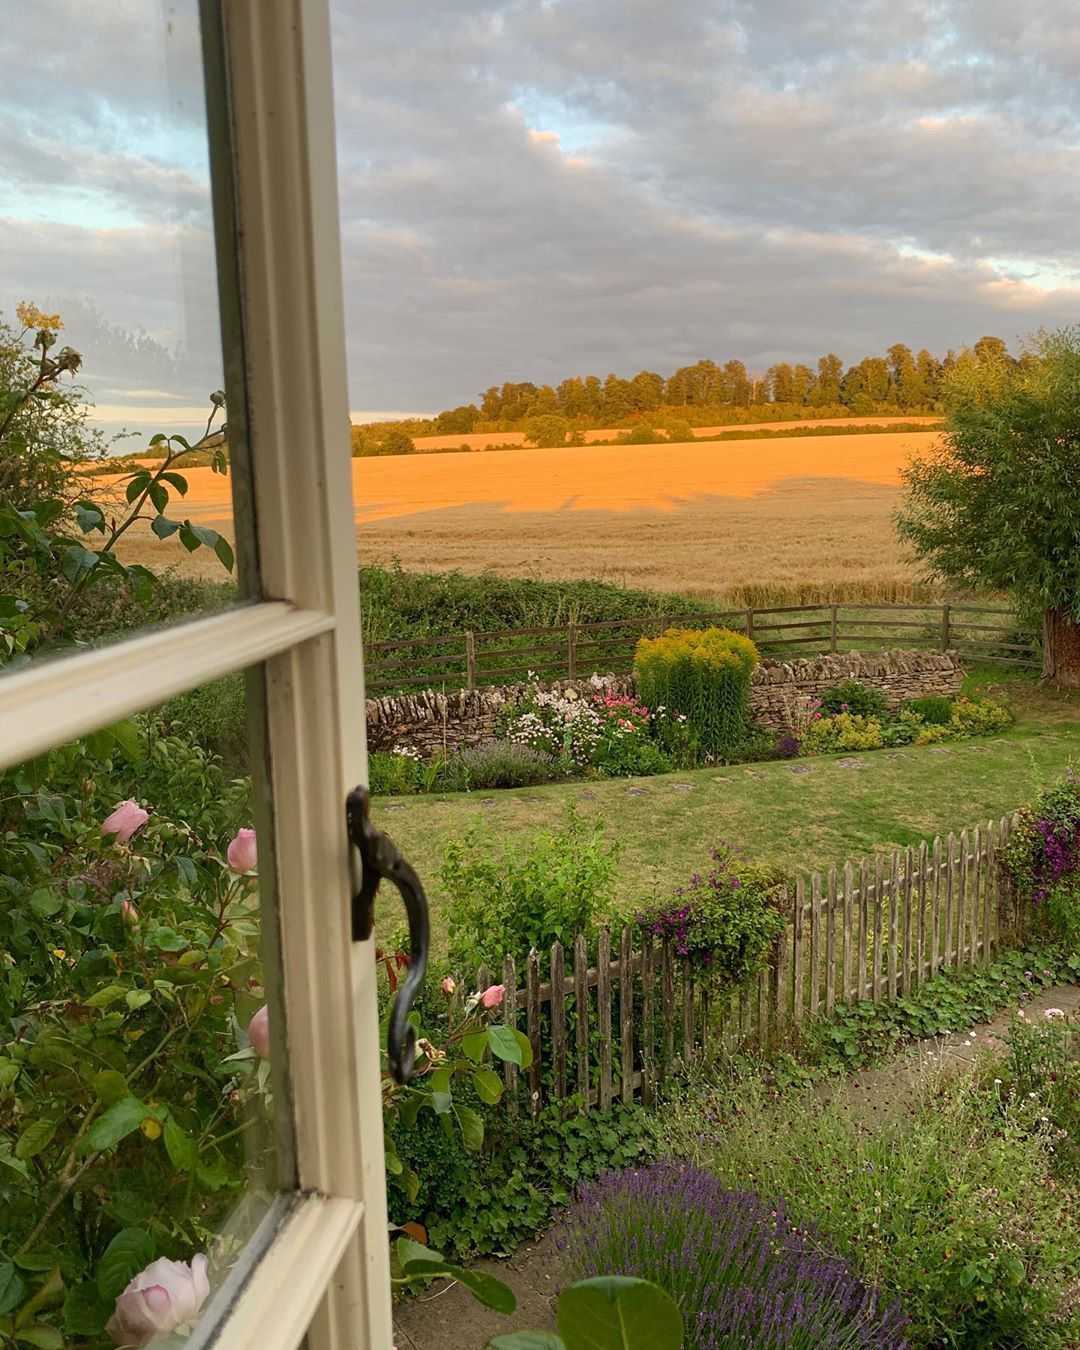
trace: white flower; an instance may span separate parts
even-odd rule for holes
[[[1044,1018],[1052,1020],[1065,1018],[1066,1014],[1061,1008],[1047,1008],[1044,1013]]]

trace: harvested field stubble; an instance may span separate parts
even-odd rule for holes
[[[651,445],[519,450],[491,456],[469,452],[353,460],[359,559],[369,563],[400,562],[420,570],[492,571],[502,576],[593,577],[649,588],[686,591],[747,604],[790,603],[828,598],[897,601],[927,594],[896,538],[891,516],[900,499],[899,470],[913,452],[923,452],[938,439],[936,432]],[[230,483],[207,469],[192,469],[186,507],[193,520],[231,533]],[[163,558],[209,574],[210,562],[144,539],[132,539],[126,557],[161,564]]]

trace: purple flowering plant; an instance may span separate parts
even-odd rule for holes
[[[670,1295],[683,1313],[686,1350],[869,1350],[905,1350],[907,1317],[857,1276],[846,1261],[828,1253],[814,1231],[792,1225],[781,1202],[770,1204],[754,1193],[729,1191],[708,1172],[667,1160],[639,1170],[608,1174],[581,1190],[566,1219],[560,1239],[570,1276],[579,1279],[610,1271],[650,1280]]]
[[[784,904],[786,893],[785,877],[780,871],[744,860],[730,844],[722,843],[710,852],[711,866],[704,872],[694,872],[684,886],[677,888],[670,898],[658,899],[641,909],[635,917],[642,930],[658,941],[670,941],[676,956],[687,959],[694,971],[703,971],[736,985],[759,971],[785,925]]]
[[[1065,778],[1039,795],[1032,804],[1022,810],[1016,827],[1008,839],[1003,854],[1003,864],[1020,896],[1045,912],[1050,923],[1060,935],[1073,942],[1080,937],[1080,781],[1071,769]]]

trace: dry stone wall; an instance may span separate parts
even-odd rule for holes
[[[895,651],[875,653],[838,653],[786,662],[766,660],[753,672],[751,706],[758,722],[779,731],[797,730],[806,722],[816,697],[844,679],[854,679],[881,690],[892,709],[911,698],[934,694],[955,695],[965,675],[958,656],[951,652]],[[446,693],[430,690],[419,693],[392,695],[367,701],[367,729],[369,750],[389,750],[398,745],[414,747],[425,755],[478,745],[493,738],[500,710],[522,698],[529,686],[517,684]],[[545,687],[562,691],[632,693],[632,675],[605,675],[583,680],[562,680]]]

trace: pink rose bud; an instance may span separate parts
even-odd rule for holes
[[[252,1017],[248,1025],[247,1034],[250,1043],[260,1058],[268,1059],[270,1055],[270,1036],[268,1007],[264,1004]]]
[[[441,983],[441,990],[448,996],[453,995],[456,989],[456,983],[452,976],[445,976]]]
[[[501,984],[489,986],[481,995],[481,1003],[485,1009],[492,1009],[497,1007],[502,1004],[505,994],[505,986]]]
[[[137,923],[139,919],[139,914],[135,905],[128,899],[121,900],[120,911],[122,919],[125,923],[133,925]]]
[[[206,1256],[200,1253],[194,1256],[190,1264],[162,1258],[152,1263],[132,1279],[116,1300],[114,1313],[105,1329],[116,1345],[124,1347],[143,1347],[156,1338],[195,1321],[209,1293]]]
[[[250,828],[240,828],[227,848],[227,859],[229,867],[236,873],[247,873],[253,871],[257,864],[256,831]]]
[[[117,805],[101,824],[101,832],[103,836],[114,835],[117,842],[126,844],[133,835],[145,825],[149,818],[149,813],[138,805],[133,799],[127,799]]]

